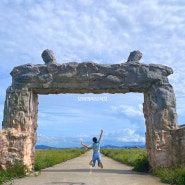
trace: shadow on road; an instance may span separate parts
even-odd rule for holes
[[[148,175],[147,173],[143,173],[135,172],[130,170],[126,170],[110,169],[95,169],[91,168],[89,169],[45,169],[41,171],[44,172],[51,172],[55,173],[56,172],[74,172],[78,173],[80,172],[82,173],[86,172],[86,173],[90,172],[94,173],[92,172],[97,173],[108,173],[112,174],[110,173],[121,174],[129,174],[142,175],[146,175],[144,176]]]
[[[86,183],[80,182],[52,182],[52,184],[56,184],[67,185],[86,185]]]

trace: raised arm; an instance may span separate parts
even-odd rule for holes
[[[101,130],[99,138],[99,142],[101,140],[103,132],[102,128]]]
[[[86,148],[89,149],[93,148],[92,147],[84,144],[84,143],[81,142],[81,145]]]

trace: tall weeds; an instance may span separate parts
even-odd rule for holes
[[[171,168],[165,168],[155,169],[153,170],[153,174],[159,177],[160,177],[160,178],[162,182],[176,185],[185,185],[185,165],[182,165],[182,166]]]
[[[14,165],[8,165],[6,168],[6,170],[1,170],[0,173],[0,184],[2,184],[4,182],[17,177],[21,177],[25,176],[26,172],[27,172],[27,168],[26,167],[23,163],[24,162],[16,160]]]

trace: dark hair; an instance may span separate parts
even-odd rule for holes
[[[97,142],[97,138],[95,137],[92,139],[95,144]]]

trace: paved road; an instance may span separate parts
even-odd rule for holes
[[[91,151],[90,151],[76,158],[54,166],[46,169],[42,170],[41,174],[37,176],[31,176],[20,179],[14,180],[13,185],[165,185],[157,178],[144,173],[139,173],[133,172],[131,167],[121,164],[109,158],[102,156],[104,167],[103,169],[97,167],[97,166],[93,168],[88,165],[89,161],[91,158]]]

